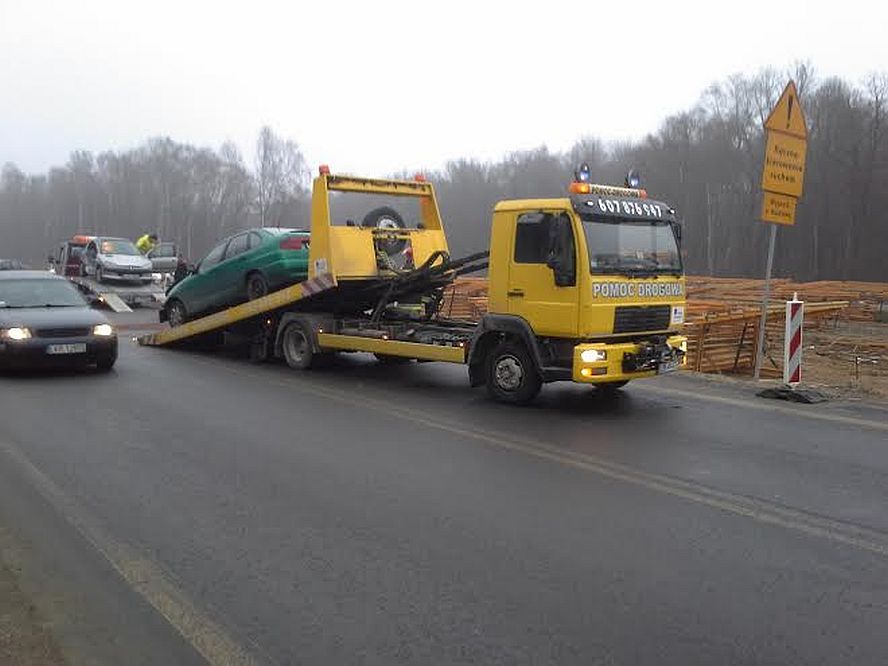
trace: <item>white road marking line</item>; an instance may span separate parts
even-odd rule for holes
[[[223,628],[203,612],[185,594],[172,575],[131,547],[115,539],[96,523],[75,500],[66,494],[48,477],[30,462],[19,450],[5,442],[0,442],[0,451],[20,468],[43,498],[97,550],[131,587],[165,618],[174,629],[204,657],[211,666],[255,666],[259,663],[250,653],[229,637]]]

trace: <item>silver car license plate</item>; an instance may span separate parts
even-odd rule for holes
[[[72,343],[70,344],[56,344],[48,345],[45,353],[54,355],[63,354],[71,354],[86,353],[86,343]]]

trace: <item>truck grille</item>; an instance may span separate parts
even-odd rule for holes
[[[38,329],[36,332],[38,338],[58,338],[81,337],[87,336],[91,333],[89,328],[46,328],[44,329]]]
[[[613,330],[614,334],[655,331],[661,331],[669,328],[671,311],[671,305],[658,305],[654,306],[625,306],[616,308]]]

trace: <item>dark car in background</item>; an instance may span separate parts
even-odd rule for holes
[[[310,233],[297,229],[257,228],[244,231],[225,239],[212,249],[188,276],[173,286],[167,293],[167,299],[159,317],[174,326],[199,316],[223,309],[242,302],[259,298],[273,291],[307,279]]]
[[[113,327],[104,315],[91,307],[74,284],[65,278],[46,271],[2,271],[0,275],[0,368],[16,367],[21,368],[56,366],[95,366],[101,371],[109,371],[115,364],[118,352],[118,339]]]

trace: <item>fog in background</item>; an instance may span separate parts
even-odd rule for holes
[[[651,195],[671,202],[685,221],[688,269],[696,273],[761,275],[767,230],[758,218],[763,118],[790,75],[798,82],[810,129],[808,172],[796,228],[781,229],[774,272],[802,278],[888,279],[881,256],[888,245],[888,151],[885,134],[887,42],[881,34],[888,12],[880,3],[848,2],[839,16],[812,2],[637,2],[616,7],[557,1],[541,4],[452,2],[426,6],[408,2],[338,4],[189,2],[120,3],[86,0],[79,3],[0,0],[0,165],[0,254],[40,264],[60,239],[78,231],[136,236],[150,230],[179,243],[190,259],[197,259],[220,237],[254,224],[308,226],[307,192],[318,163],[329,163],[334,171],[376,176],[424,172],[436,184],[454,255],[486,247],[491,207],[498,198],[562,195],[576,161],[589,161],[597,180],[620,183],[627,167],[639,168]]]

